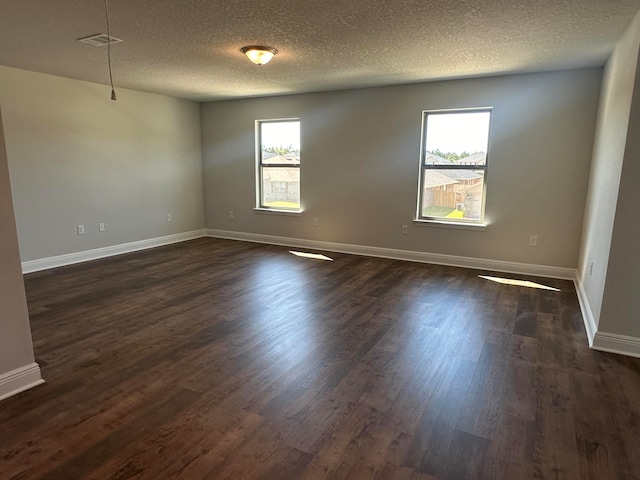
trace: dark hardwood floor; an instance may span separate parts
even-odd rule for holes
[[[5,479],[379,479],[640,479],[640,360],[589,350],[573,285],[569,281],[529,278],[561,292],[499,284],[479,277],[480,271],[332,253],[333,262],[294,257],[287,248],[213,239],[198,240],[25,276],[36,356],[48,383],[0,403],[0,478]]]

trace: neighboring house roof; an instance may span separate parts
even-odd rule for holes
[[[471,170],[461,170],[453,169],[451,170],[439,170],[439,172],[449,177],[458,181],[463,181],[468,180],[479,179],[483,177],[482,175],[475,172]]]
[[[263,178],[265,181],[278,182],[299,182],[299,168],[273,168],[269,169],[268,167],[263,170]]]
[[[484,165],[486,162],[486,153],[482,152],[475,153],[456,161],[451,161],[446,159],[442,157],[429,152],[426,153],[425,163],[430,164],[453,164],[451,163],[462,165]]]
[[[300,158],[296,155],[288,154],[284,156],[282,155],[275,155],[268,157],[264,153],[262,159],[264,163],[273,164],[294,164],[296,165],[300,163]]]
[[[482,152],[478,152],[463,158],[455,162],[459,164],[476,165],[484,165],[486,162],[486,153]]]
[[[451,164],[452,162],[432,153],[428,152],[426,153],[425,162],[427,164]]]
[[[424,176],[424,181],[423,188],[431,188],[458,183],[456,180],[444,174],[437,170],[428,170]]]

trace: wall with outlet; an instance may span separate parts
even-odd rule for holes
[[[0,103],[3,109],[7,148],[22,260],[27,261],[203,229],[202,168],[199,107],[198,103],[118,88],[118,101],[109,100],[110,89],[101,85],[4,67],[0,67]]]
[[[640,257],[637,246],[640,233],[637,217],[640,201],[638,194],[638,182],[640,178],[640,136],[640,81],[638,57],[640,50],[640,14],[638,14],[618,45],[605,68],[594,147],[588,197],[586,202],[584,227],[578,272],[579,283],[584,292],[596,330],[640,338],[640,302],[638,295],[640,288]]]
[[[203,143],[206,226],[212,229],[416,251],[569,268],[576,268],[594,134],[602,69],[593,69],[474,79],[208,103],[201,106]],[[412,220],[415,216],[422,110],[493,106],[486,212],[488,229],[477,231],[415,225]],[[301,184],[303,213],[297,217],[255,212],[255,119],[301,118]],[[535,248],[529,245],[535,235]]]

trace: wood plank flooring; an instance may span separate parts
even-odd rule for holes
[[[573,285],[569,281],[527,278],[562,291],[558,292],[500,284],[479,277],[480,271],[331,253],[332,262],[293,256],[283,247],[205,238],[164,247],[25,276],[36,358],[48,383],[0,403],[0,478],[5,479],[436,479],[617,479],[640,479],[640,360],[589,350]]]

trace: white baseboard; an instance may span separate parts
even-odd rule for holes
[[[427,263],[519,274],[572,280],[575,275],[575,269],[509,262],[468,257],[456,256],[386,248],[347,244],[257,234],[211,229],[206,229],[206,235],[211,237],[238,240],[300,248],[304,248],[352,254]]]
[[[594,337],[592,348],[596,350],[640,358],[640,338],[632,337],[628,336],[597,331]]]
[[[0,375],[0,400],[2,400],[12,396],[43,383],[45,382],[41,377],[40,366],[35,362]]]
[[[589,346],[594,349],[594,340],[597,330],[597,324],[581,281],[578,272],[576,271],[574,282],[585,328],[588,339]]]
[[[198,230],[138,241],[79,252],[40,259],[30,261],[22,262],[22,270],[24,274],[88,261],[112,256],[151,248],[198,238],[206,236],[206,232],[203,228],[202,230]]]
[[[577,272],[574,281],[590,348],[601,351],[640,358],[640,338],[604,332],[599,330],[578,273]]]

